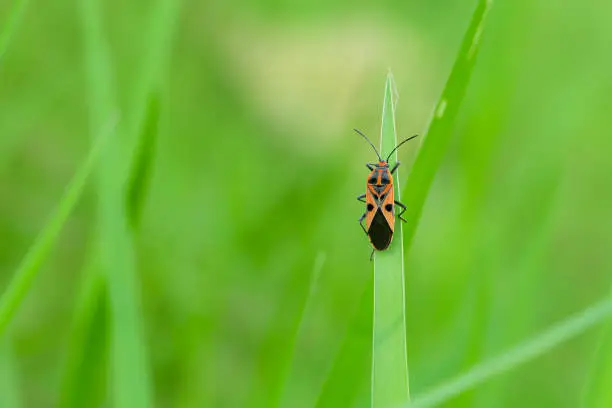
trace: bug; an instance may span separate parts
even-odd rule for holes
[[[395,206],[401,208],[397,218],[406,222],[402,215],[406,210],[406,206],[394,198],[393,174],[401,164],[398,160],[391,170],[388,163],[391,156],[401,145],[418,136],[414,135],[400,142],[389,154],[386,160],[382,159],[378,151],[369,138],[357,129],[353,129],[360,135],[372,146],[378,158],[378,163],[366,163],[367,168],[371,171],[367,179],[366,193],[356,197],[360,201],[366,203],[366,211],[359,219],[359,223],[372,244],[373,249],[370,257],[371,261],[375,250],[382,251],[388,248],[392,241],[395,223]],[[363,222],[365,218],[365,227]]]

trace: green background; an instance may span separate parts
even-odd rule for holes
[[[424,131],[444,85],[475,4],[463,1],[430,2],[183,1],[160,91],[160,123],[148,193],[135,242],[146,342],[156,404],[161,407],[369,406],[372,276],[370,247],[357,222],[364,206],[354,198],[363,192],[367,173],[364,163],[375,159],[372,150],[351,128],[357,127],[376,139],[379,133],[384,81],[388,69],[392,68],[400,95],[396,118],[399,138]],[[434,182],[407,261],[407,339],[412,396],[496,354],[607,295],[612,264],[610,92],[612,88],[611,3],[591,1],[497,1],[489,14],[479,58],[454,130],[453,143]],[[77,3],[31,0],[4,57],[0,61],[0,288],[4,288],[91,145],[83,34]],[[96,189],[92,186],[67,224],[58,243],[5,337],[0,365],[0,406],[13,393],[26,407],[54,407],[60,397],[89,252],[96,227]],[[594,330],[447,403],[448,407],[579,407],[591,367],[599,332]],[[121,108],[127,110],[138,81],[143,49],[154,46],[144,30],[152,1],[112,1],[103,3],[103,16]],[[400,152],[405,180],[419,143],[408,143]],[[0,3],[0,24],[4,24],[11,4]],[[103,391],[91,406],[111,406]],[[107,336],[104,327],[96,327],[92,335]],[[96,382],[107,387],[103,371]]]

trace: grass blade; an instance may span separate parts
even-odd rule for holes
[[[471,389],[493,377],[508,371],[537,357],[542,355],[557,346],[583,333],[591,327],[604,321],[612,315],[612,300],[606,299],[570,317],[539,334],[507,351],[499,356],[474,367],[470,371],[451,380],[416,398],[411,404],[404,405],[408,408],[427,408],[437,406],[466,391]]]
[[[150,169],[153,159],[159,113],[158,95],[154,92],[159,86],[163,66],[168,59],[173,22],[178,13],[180,1],[172,0],[159,0],[152,10],[149,29],[144,37],[151,46],[146,47],[142,67],[134,82],[137,86],[121,134],[122,144],[115,144],[99,174],[99,229],[94,254],[108,284],[110,315],[113,403],[115,407],[145,407],[153,405],[153,398],[149,375],[140,302],[139,286],[136,275],[136,264],[132,235],[139,222]],[[113,108],[117,103],[111,71],[111,59],[103,34],[100,4],[99,0],[88,0],[81,3],[82,19],[84,32],[86,65],[90,95],[90,113],[92,127],[105,112]],[[96,323],[98,313],[85,313],[81,325],[93,330],[107,327]],[[79,335],[77,326],[75,337],[86,342],[78,349],[85,353],[91,348],[101,346],[89,343],[92,333]],[[107,300],[94,296],[87,304],[101,306]],[[132,152],[128,146],[134,142],[137,146],[134,158],[130,163]],[[63,401],[78,401],[78,395],[67,395]],[[123,188],[126,173],[129,177],[127,195]],[[107,296],[102,291],[96,296]],[[72,387],[72,391],[78,391],[79,387]],[[74,357],[78,361],[80,356]]]
[[[147,110],[132,165],[132,170],[129,181],[126,199],[127,201],[127,210],[128,217],[133,228],[137,228],[140,222],[141,215],[152,169],[159,124],[160,108],[160,103],[158,95],[152,92],[148,99],[147,106]]]
[[[164,71],[168,63],[171,50],[173,33],[176,21],[181,12],[182,0],[157,0],[156,4],[151,13],[146,37],[147,46],[144,51],[138,77],[134,79],[135,86],[132,96],[129,113],[128,124],[125,130],[125,138],[134,148],[128,153],[131,157],[130,168],[126,198],[126,209],[128,220],[135,230],[139,225],[155,155],[155,149],[159,131],[161,100],[160,92]]]
[[[27,0],[15,0],[12,6],[6,21],[3,25],[3,29],[0,33],[0,62],[1,62],[8,48],[10,42],[17,28],[23,17],[27,3]]]
[[[0,336],[3,334],[8,324],[14,316],[18,308],[29,291],[37,275],[44,260],[57,240],[62,228],[78,201],[83,191],[88,178],[92,172],[108,137],[115,127],[113,120],[112,127],[108,126],[98,138],[85,161],[76,172],[58,206],[45,227],[29,250],[13,277],[8,287],[0,300]]]
[[[163,70],[168,60],[174,19],[178,14],[180,1],[170,0],[158,0],[152,10],[149,27],[145,36],[147,45],[141,69],[133,82],[137,84],[121,135],[122,144],[115,145],[100,173],[99,195],[100,201],[98,252],[101,267],[108,281],[112,339],[111,343],[113,404],[116,408],[147,407],[153,405],[153,393],[151,388],[146,351],[133,239],[133,232],[139,221],[148,177],[153,158],[159,111],[159,102],[155,92],[159,87]],[[91,116],[93,124],[102,113],[116,104],[116,98],[112,92],[111,64],[101,25],[100,1],[89,0],[82,3],[83,19],[86,41],[87,68],[92,104]],[[127,198],[123,187],[126,175],[130,178]],[[137,146],[135,157],[128,146]]]
[[[154,147],[154,141],[141,140],[155,136],[157,132],[157,120],[159,115],[160,99],[159,91],[162,86],[164,73],[170,59],[173,34],[183,1],[177,0],[157,0],[155,5],[152,9],[149,20],[142,59],[142,63],[137,76],[133,81],[135,85],[130,100],[125,138],[133,147],[134,151],[129,152],[134,156],[131,163],[138,163],[141,148],[148,146]]]
[[[107,392],[110,365],[109,358],[112,338],[110,332],[111,320],[107,284],[107,275],[100,257],[100,243],[103,238],[102,229],[97,229],[92,238],[87,264],[83,271],[82,294],[77,303],[66,362],[57,406],[61,408],[78,407],[87,405],[98,406],[112,393]],[[87,0],[79,3],[84,45],[84,61],[89,108],[89,128],[92,135],[103,117],[117,108],[116,98],[110,58],[104,38],[101,17],[100,4],[95,0]],[[102,165],[98,169],[97,178],[98,220],[104,212],[108,212],[108,204],[106,192],[110,177],[108,158],[113,156],[115,151],[111,151]],[[116,143],[111,147],[116,150]]]
[[[70,352],[58,406],[62,408],[77,408],[87,406],[102,406],[105,400],[106,392],[106,378],[108,373],[109,337],[109,312],[108,297],[105,278],[97,271],[98,267],[95,263],[86,272],[82,299],[79,304],[71,341],[69,348]]]
[[[479,43],[483,30],[486,16],[492,4],[492,0],[480,0],[473,14],[472,20],[464,36],[462,44],[442,94],[437,104],[414,165],[404,189],[404,203],[407,207],[406,218],[407,222],[404,227],[404,248],[408,251],[412,242],[429,189],[446,151],[450,141],[455,120],[468,85],[479,49]]]
[[[102,214],[100,226],[101,233],[100,248],[102,266],[107,275],[111,310],[111,331],[112,383],[114,394],[114,406],[119,408],[152,406],[153,397],[150,382],[139,292],[137,279],[133,246],[124,211],[121,189],[116,186],[109,193],[109,212]]]
[[[372,387],[372,407],[386,407],[409,401],[409,391],[405,321],[404,266],[403,262],[402,227],[401,222],[395,222],[394,241],[387,250],[375,253],[374,264],[374,301],[373,324]],[[380,153],[384,159],[397,144],[395,124],[395,85],[393,77],[390,72],[387,77],[384,95]],[[396,200],[401,201],[399,194],[400,177],[398,170],[394,175],[394,188]],[[391,168],[397,161],[397,151],[388,161]]]
[[[97,237],[95,243],[94,256],[98,257],[100,270],[107,281],[110,311],[111,349],[111,369],[112,405],[117,408],[146,407],[152,406],[153,401],[140,303],[140,295],[136,272],[136,262],[132,238],[125,209],[124,185],[129,155],[125,148],[125,136],[122,130],[121,141],[113,144],[100,167],[98,189],[99,207]],[[112,67],[110,55],[105,39],[102,21],[101,2],[97,0],[81,1],[81,14],[85,44],[85,63],[89,92],[91,125],[95,126],[100,117],[113,108],[117,103],[112,75]],[[128,122],[123,128],[130,126]]]

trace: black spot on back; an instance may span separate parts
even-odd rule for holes
[[[371,242],[375,249],[380,250],[384,250],[390,245],[393,233],[386,220],[380,208],[376,213],[369,228],[368,233]]]

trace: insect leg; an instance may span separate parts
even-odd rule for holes
[[[406,221],[402,216],[402,215],[406,210],[406,206],[402,203],[396,200],[394,201],[397,206],[401,208],[401,210],[398,215],[398,218],[403,221],[406,222]]]
[[[357,200],[358,200],[365,203],[366,202],[365,200],[366,194],[363,194],[359,196],[358,195]]]
[[[398,163],[397,161],[392,169],[391,169],[390,173],[393,174],[397,169],[400,165],[400,164],[399,160]]]
[[[363,221],[366,216],[367,213],[364,213],[360,218],[358,221],[359,221],[360,225],[364,231],[364,232],[367,236],[368,233],[364,225],[363,226]]]
[[[375,250],[376,249],[373,249],[371,254],[370,257],[370,261],[374,260],[373,259],[374,254]]]
[[[374,170],[374,164],[372,163],[366,163],[366,167],[370,170]]]

